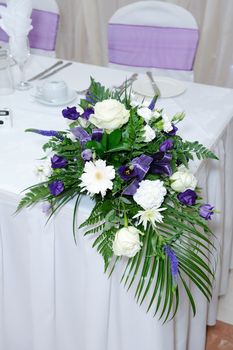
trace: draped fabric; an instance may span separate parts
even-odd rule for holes
[[[217,0],[163,0],[184,7],[192,13],[197,21],[200,31],[200,38],[199,45],[194,67],[195,79],[198,82],[233,87],[233,46],[231,42],[233,35],[232,16],[233,18],[233,0],[227,0],[221,1]],[[131,3],[136,0],[64,0],[57,0],[62,16],[57,51],[58,55],[70,59],[74,59],[82,62],[105,65],[107,64],[107,24],[109,19],[117,9]]]

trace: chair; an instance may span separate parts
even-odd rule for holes
[[[179,6],[170,3],[166,3],[158,1],[141,1],[121,8],[115,12],[109,21],[108,28],[108,53],[110,66],[114,68],[132,70],[138,72],[143,72],[150,70],[157,75],[164,75],[186,80],[193,80],[193,66],[198,43],[198,28],[195,20],[191,13]]]
[[[41,54],[49,56],[55,56],[55,48],[58,28],[59,20],[59,10],[57,4],[55,0],[32,0],[33,9],[31,17],[33,29],[29,33],[29,42],[31,50],[34,53]],[[0,44],[2,41],[3,45],[8,42],[8,37],[6,33],[0,28]],[[5,1],[1,1],[1,6],[7,2]]]

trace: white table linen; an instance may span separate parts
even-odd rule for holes
[[[20,92],[0,98],[0,107],[12,108],[15,127],[11,130],[0,130],[0,301],[0,349],[9,350],[125,350],[133,349],[155,350],[204,350],[206,324],[214,324],[216,317],[216,310],[218,294],[224,294],[227,288],[228,274],[232,249],[232,226],[233,188],[232,184],[233,166],[231,159],[233,147],[233,90],[187,83],[187,90],[184,94],[172,99],[163,99],[158,103],[169,112],[186,111],[186,118],[180,125],[180,133],[187,139],[198,140],[206,146],[212,148],[220,158],[220,161],[193,162],[192,167],[198,178],[208,202],[214,204],[221,213],[215,215],[212,226],[218,239],[220,255],[213,299],[209,306],[204,298],[193,285],[192,289],[197,303],[197,315],[193,319],[186,296],[181,295],[180,309],[175,319],[163,325],[151,313],[146,314],[145,307],[139,307],[133,299],[133,290],[127,293],[123,286],[119,284],[122,268],[120,263],[110,281],[103,272],[103,260],[91,246],[93,237],[83,237],[82,229],[78,231],[78,242],[75,246],[72,234],[72,203],[70,203],[45,226],[46,216],[42,212],[40,204],[32,209],[24,210],[16,216],[12,216],[23,189],[37,182],[33,169],[37,159],[43,155],[40,147],[47,139],[39,135],[24,133],[24,128],[63,129],[67,125],[61,114],[61,107],[46,107],[34,101],[32,95],[34,91]],[[64,79],[71,87],[81,90],[89,85],[89,75],[109,86],[121,83],[126,77],[126,72],[75,63],[57,74],[55,78]],[[29,76],[35,74],[52,63],[52,59],[45,57],[33,57],[28,68]],[[90,211],[92,204],[88,197],[83,197],[78,212],[78,223],[83,221]]]

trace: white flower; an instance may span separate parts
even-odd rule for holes
[[[35,173],[41,183],[42,182],[47,181],[52,172],[51,164],[51,160],[48,158],[46,158],[46,159],[37,164],[35,169]]]
[[[151,208],[143,211],[139,211],[133,218],[140,218],[138,224],[143,224],[144,230],[146,230],[148,222],[149,223],[151,223],[154,227],[156,226],[156,222],[158,223],[162,223],[163,221],[163,214],[162,216],[160,212],[166,210],[166,208],[158,208],[160,209],[155,208]]]
[[[171,121],[172,121],[172,118],[171,118],[165,114],[162,115],[163,123],[163,129],[165,132],[169,132],[173,129]]]
[[[136,255],[138,251],[140,251],[142,244],[140,241],[139,235],[142,233],[139,230],[132,226],[128,226],[130,227],[124,227],[120,229],[120,230],[116,232],[115,239],[112,246],[114,254],[117,256],[119,256],[123,255],[128,257],[132,257]]]
[[[170,178],[173,181],[171,185],[171,188],[177,192],[183,192],[188,189],[194,190],[197,184],[197,180],[195,176],[183,165],[182,165],[178,167],[178,171],[173,174]]]
[[[96,127],[105,129],[109,133],[118,128],[121,128],[124,124],[128,122],[130,113],[129,112],[125,107],[124,104],[123,104],[116,100],[112,99],[107,99],[109,100],[104,100],[101,102],[97,102],[94,108],[94,114],[91,114],[89,121],[96,126]]]
[[[153,115],[152,111],[147,107],[141,107],[137,109],[137,114],[142,117],[145,121],[147,124],[150,121]]]
[[[140,205],[143,209],[147,210],[148,209],[154,208],[156,209],[160,207],[164,200],[164,196],[165,196],[167,192],[163,182],[159,180],[144,180],[140,182],[139,187],[133,197],[136,203]]]
[[[109,189],[111,190],[113,186],[113,182],[110,180],[113,180],[115,176],[115,171],[113,167],[114,166],[106,166],[106,161],[100,160],[96,160],[98,161],[92,162],[90,161],[85,163],[84,172],[81,176],[81,181],[80,187],[82,187],[82,191],[87,190],[90,195],[101,193],[102,197],[104,197],[108,188]]]
[[[143,127],[144,133],[144,142],[150,142],[155,138],[156,134],[154,130],[148,125],[146,125]]]
[[[159,112],[157,110],[153,110],[153,111],[147,107],[146,107],[142,105],[143,106],[140,106],[137,110],[137,114],[143,118],[146,123],[150,123],[148,122],[153,118],[157,119],[157,118],[161,116]]]

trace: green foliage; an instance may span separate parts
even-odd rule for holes
[[[140,239],[143,245],[141,250],[132,258],[128,259],[122,280],[127,289],[134,288],[136,301],[140,304],[147,303],[147,311],[153,309],[153,313],[165,322],[174,316],[178,308],[180,297],[180,288],[184,289],[191,305],[194,315],[197,309],[187,280],[190,279],[207,299],[210,300],[214,271],[211,254],[214,250],[214,236],[205,221],[199,216],[198,209],[201,204],[201,200],[199,196],[196,204],[189,207],[181,204],[170,187],[169,177],[151,174],[148,172],[144,179],[151,180],[161,179],[168,191],[162,206],[167,209],[163,213],[163,222],[153,225],[149,224],[145,230],[142,224],[136,226],[141,232]],[[84,229],[85,235],[93,235],[93,245],[102,256],[104,261],[104,270],[111,274],[120,258],[113,256],[113,243],[117,231],[121,228],[128,225],[134,226],[138,224],[134,217],[142,208],[134,201],[132,196],[122,196],[123,191],[133,180],[126,182],[119,176],[118,169],[121,165],[131,166],[134,158],[144,154],[148,156],[152,156],[159,151],[161,143],[170,138],[173,144],[173,148],[166,151],[172,155],[171,166],[173,172],[177,171],[178,164],[183,164],[188,168],[188,162],[195,156],[199,159],[211,158],[217,159],[213,152],[197,142],[183,141],[179,135],[168,136],[163,130],[162,109],[150,121],[149,125],[156,130],[156,137],[152,142],[144,143],[144,119],[137,114],[137,107],[131,107],[130,92],[125,89],[118,91],[111,91],[92,79],[88,90],[87,99],[83,99],[80,104],[81,108],[94,107],[95,103],[111,98],[118,99],[130,112],[129,122],[110,133],[104,132],[101,141],[92,140],[87,142],[84,147],[92,150],[93,159],[105,159],[107,165],[112,165],[116,173],[113,183],[113,187],[103,199],[100,194],[94,195],[95,205],[88,218],[79,226]],[[81,195],[80,180],[85,164],[81,156],[83,147],[78,140],[73,141],[68,137],[67,132],[59,132],[63,137],[52,137],[43,147],[44,151],[50,150],[55,154],[67,158],[68,164],[64,168],[54,169],[46,182],[31,187],[20,202],[17,210],[33,205],[41,200],[48,201],[53,205],[50,217],[72,199],[76,199],[74,207],[73,224],[73,234],[76,241],[76,215]],[[54,197],[49,193],[48,184],[55,180],[63,180],[65,189],[59,196]],[[172,263],[165,250],[166,245],[170,247],[178,260],[178,272],[179,284],[172,273]],[[185,117],[183,112],[173,116],[173,123],[181,121]],[[85,130],[91,135],[94,126],[90,124]],[[79,120],[72,123],[72,127],[79,125]]]

